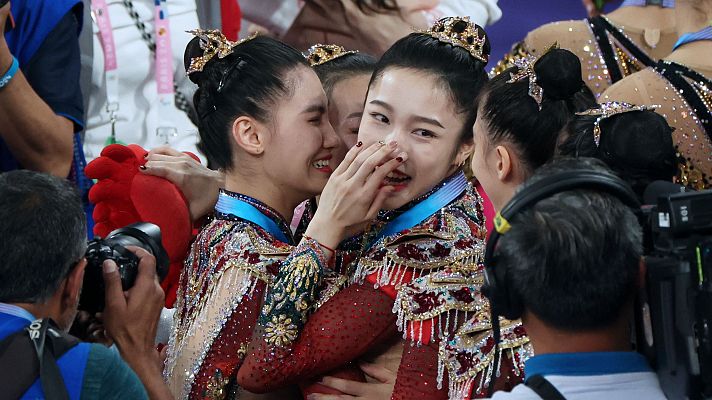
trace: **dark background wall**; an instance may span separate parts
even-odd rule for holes
[[[491,66],[502,58],[504,54],[510,50],[512,44],[523,39],[528,32],[548,22],[573,19],[582,19],[586,17],[586,11],[580,0],[499,0],[498,4],[503,12],[502,18],[496,23],[486,29],[490,37],[492,44]],[[622,1],[617,0],[607,6],[606,10],[615,9]]]

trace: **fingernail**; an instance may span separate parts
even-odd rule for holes
[[[144,165],[142,165],[138,167],[142,170],[146,170],[148,168]]]
[[[397,143],[396,141],[392,141],[388,143],[388,145],[391,149],[395,149],[397,147]]]
[[[116,269],[116,265],[114,262],[107,260],[103,262],[103,272],[106,273],[106,274],[115,272],[117,268]]]
[[[356,147],[360,147],[364,144],[363,143],[362,141],[358,141],[356,145]]]

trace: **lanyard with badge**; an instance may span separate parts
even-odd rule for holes
[[[177,130],[168,117],[173,106],[175,96],[173,74],[173,58],[170,37],[170,24],[165,0],[155,0],[154,15],[154,26],[156,42],[155,61],[155,76],[159,105],[158,113],[159,119],[156,134],[163,139],[165,144],[169,144],[170,138],[177,136]],[[111,127],[110,135],[104,145],[119,143],[116,133],[117,114],[120,106],[119,94],[118,64],[113,32],[106,0],[91,0],[92,16],[99,30],[100,40],[104,55],[104,66],[107,101],[105,110],[109,115]]]

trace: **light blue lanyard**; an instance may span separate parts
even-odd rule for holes
[[[254,206],[242,200],[232,197],[225,193],[220,192],[218,200],[215,209],[218,212],[227,215],[231,215],[253,223],[257,225],[284,243],[290,243],[292,242],[277,224],[271,219],[265,215]]]

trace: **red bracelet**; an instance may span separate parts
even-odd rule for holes
[[[330,247],[325,245],[313,238],[309,236],[305,235],[303,235],[303,238],[307,240],[312,240],[318,244],[322,247],[326,249],[335,254],[336,252],[336,250]]]

